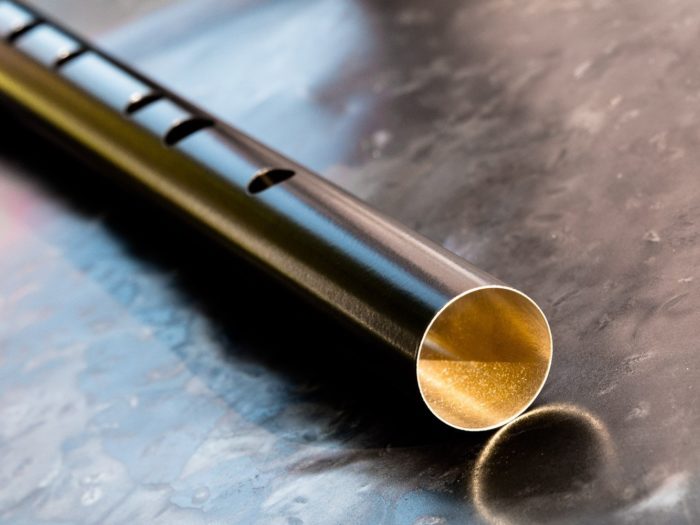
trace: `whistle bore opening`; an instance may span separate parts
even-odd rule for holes
[[[433,414],[445,423],[458,429],[470,431],[482,431],[502,426],[522,413],[535,399],[543,386],[550,368],[552,356],[552,338],[547,319],[533,300],[516,290],[501,286],[487,286],[465,292],[452,300],[436,314],[425,333],[417,354],[417,376],[421,396]]]

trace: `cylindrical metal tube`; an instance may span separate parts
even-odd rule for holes
[[[464,430],[481,430],[500,426],[524,411],[538,394],[548,374],[552,351],[551,334],[545,317],[533,301],[437,245],[388,218],[322,178],[205,113],[16,2],[0,1],[0,35],[6,42],[0,46],[0,94],[27,109],[49,125],[117,168],[120,173],[168,201],[215,235],[384,341],[389,346],[415,362],[420,393],[431,411],[445,423]]]

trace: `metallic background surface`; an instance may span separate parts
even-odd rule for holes
[[[88,1],[35,1],[133,65],[367,200],[375,206],[535,297],[550,318],[558,351],[549,380],[534,411],[498,433],[475,438],[435,428],[415,409],[397,413],[381,400],[389,381],[338,357],[358,343],[312,309],[194,235],[174,232],[169,219],[130,195],[98,182],[100,178],[4,119],[0,187],[0,422],[0,518],[12,523],[131,522],[373,523],[558,522],[697,522],[700,518],[698,367],[697,223],[700,219],[698,124],[700,8],[690,1],[461,2],[307,1],[143,3],[136,14],[129,3],[112,3],[111,21],[80,27]],[[286,346],[306,344],[305,358],[289,359]],[[362,374],[366,392],[355,396],[356,374]],[[261,292],[273,300],[255,303]]]

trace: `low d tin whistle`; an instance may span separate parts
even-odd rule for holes
[[[432,242],[383,215],[331,183],[220,121],[96,49],[75,35],[18,2],[0,2],[0,96],[23,107],[55,131],[111,164],[121,175],[169,202],[212,234],[383,341],[390,348],[415,362],[420,395],[435,416],[455,428],[473,431],[500,427],[524,411],[537,396],[549,372],[552,354],[551,332],[544,314],[532,300]]]

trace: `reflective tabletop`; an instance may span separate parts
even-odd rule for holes
[[[311,168],[385,212],[532,296],[550,317],[556,352],[548,382],[533,408],[510,425],[493,433],[459,433],[434,422],[390,367],[371,369],[363,355],[381,351],[141,196],[117,185],[9,116],[0,122],[0,453],[0,523],[52,523],[458,524],[463,523],[695,523],[700,521],[700,395],[698,259],[700,102],[700,7],[694,1],[544,1],[242,0],[126,1],[34,0],[35,5],[159,82]]]

